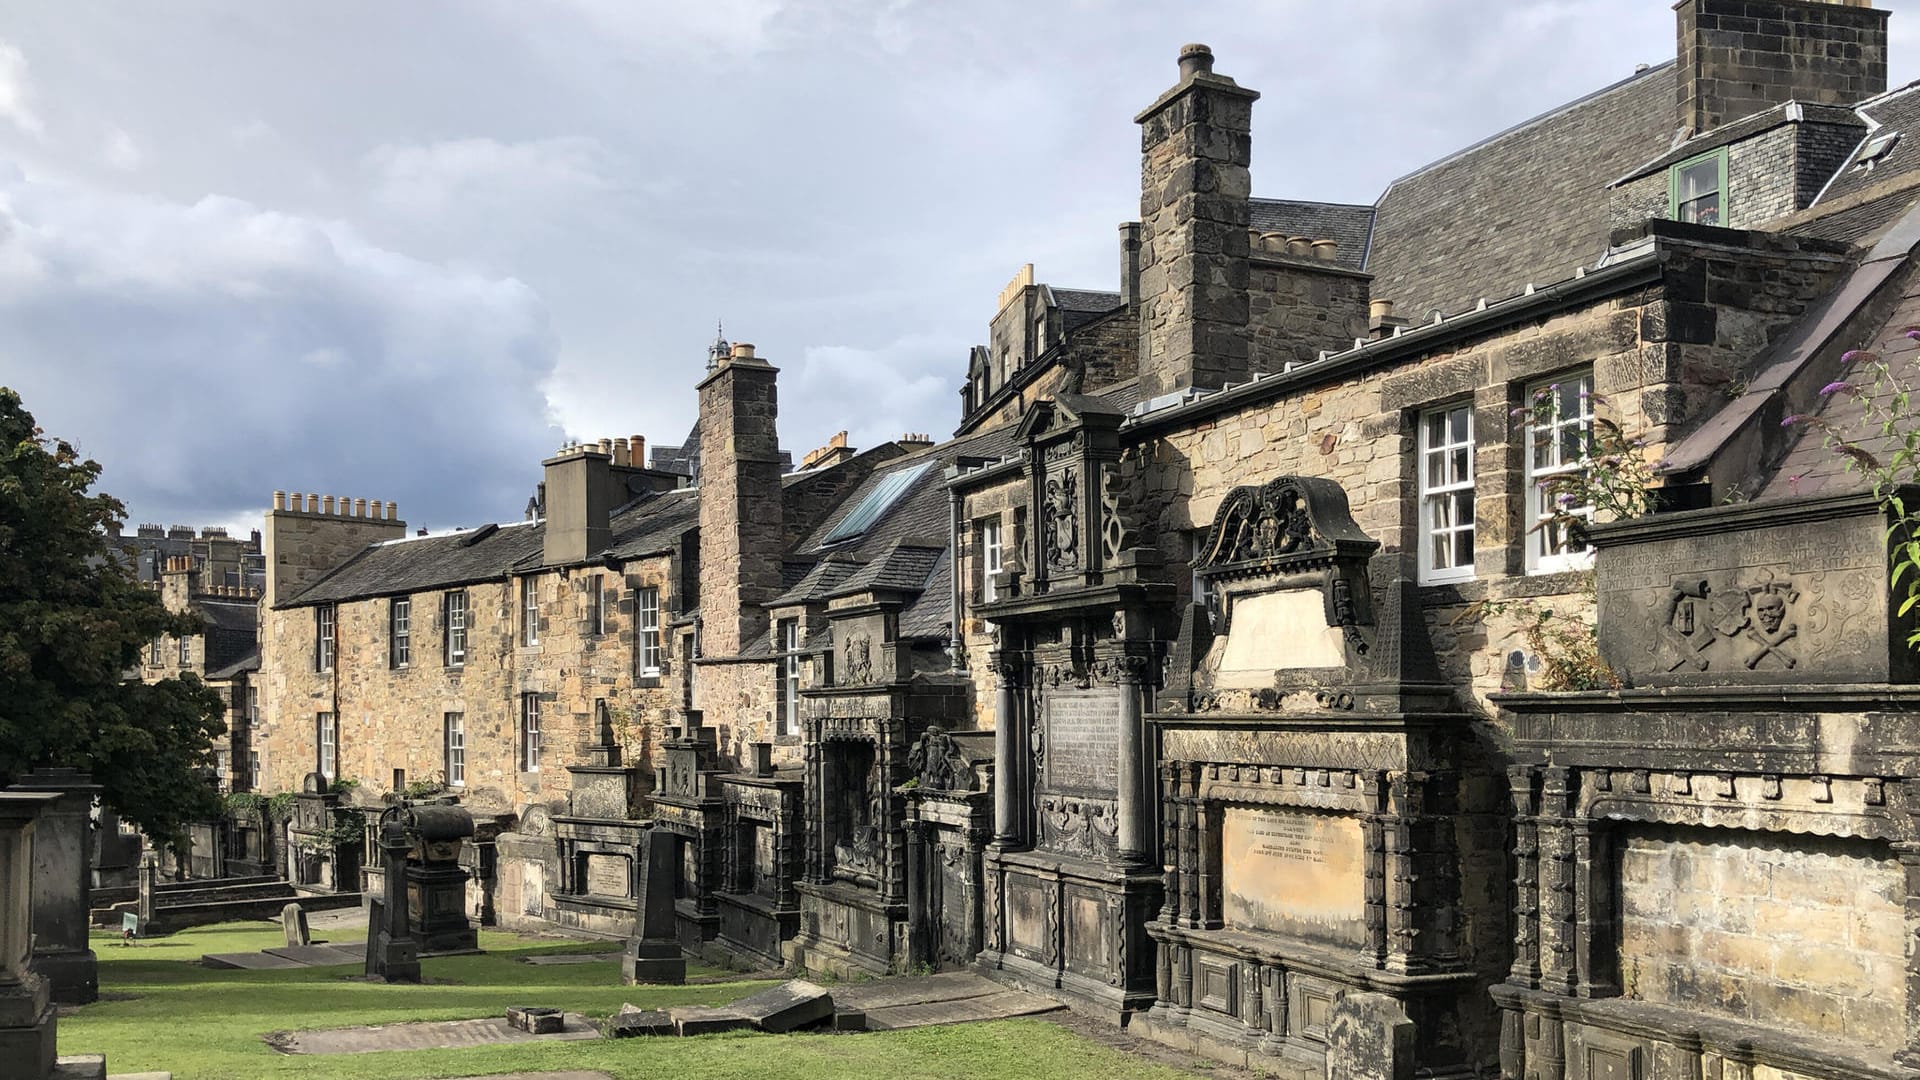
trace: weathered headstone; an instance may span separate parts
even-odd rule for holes
[[[284,905],[282,913],[282,919],[286,945],[290,947],[311,945],[311,937],[307,914],[300,904],[295,902]]]
[[[625,1038],[645,1036],[670,1036],[676,1034],[675,1024],[664,1010],[642,1010],[629,1003],[623,1003],[621,1010],[608,1019],[608,1034],[614,1038]]]
[[[770,1033],[784,1033],[819,1024],[832,1018],[834,1011],[833,1001],[828,991],[816,984],[802,980],[791,980],[731,1003],[726,1009],[745,1015],[756,1028]]]
[[[367,902],[369,919],[367,936],[365,944],[364,974],[369,977],[379,976],[380,939],[385,927],[385,903],[381,897],[370,897]]]
[[[669,835],[652,828],[641,839],[634,926],[623,955],[623,982],[628,985],[647,983],[681,984],[685,982],[685,960],[680,947],[674,910],[673,883],[676,871],[674,846]]]
[[[30,969],[34,931],[32,874],[34,834],[37,816],[60,796],[55,792],[17,793],[0,791],[0,1062],[27,1080],[43,1080],[51,1074],[55,1063],[55,1012],[47,980]]]
[[[1349,991],[1334,1003],[1328,1017],[1327,1080],[1413,1080],[1415,1027],[1397,1000],[1382,994]]]
[[[41,813],[34,836],[33,896],[34,970],[48,979],[54,1000],[63,1004],[88,1004],[98,999],[97,959],[88,943],[91,871],[91,807],[98,790],[87,773],[67,768],[43,768],[25,775],[8,790],[52,793],[57,798]]]
[[[158,882],[158,854],[152,851],[143,851],[139,859],[137,912],[141,925],[145,927],[151,924],[156,915],[156,890]]]

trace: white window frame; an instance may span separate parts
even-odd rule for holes
[[[245,718],[250,721],[257,719],[258,715],[258,688],[250,682],[246,688],[245,705]]]
[[[521,621],[521,643],[523,647],[536,647],[540,642],[538,626],[539,610],[538,579],[531,575],[520,579]]]
[[[394,669],[405,669],[411,666],[411,597],[395,597],[390,600],[390,663]]]
[[[658,587],[649,586],[637,589],[635,602],[636,618],[636,635],[640,676],[657,677],[661,672],[663,658],[662,653],[661,613]]]
[[[797,733],[799,727],[800,649],[798,619],[780,620],[776,625],[776,639],[780,652],[781,701],[776,721],[776,737]]]
[[[464,712],[446,712],[444,716],[443,759],[447,786],[454,788],[465,787],[465,771]]]
[[[589,594],[588,621],[588,633],[593,636],[603,636],[606,631],[604,574],[596,573],[588,578]]]
[[[464,590],[454,590],[446,593],[443,603],[443,611],[446,623],[444,659],[445,667],[464,667],[467,657],[468,631],[467,617],[468,609],[468,593]]]
[[[1004,554],[1001,519],[997,516],[982,519],[980,527],[980,546],[982,579],[980,593],[981,603],[992,603],[998,599],[994,577],[1004,569]]]
[[[182,635],[177,640],[177,652],[178,666],[183,667],[191,666],[192,661],[191,643],[192,638],[186,635]]]
[[[1552,477],[1580,469],[1590,453],[1593,428],[1593,371],[1587,368],[1527,386],[1525,404],[1529,410],[1522,449],[1525,478],[1525,569],[1530,575],[1588,569],[1594,560],[1590,547],[1555,546],[1555,530],[1549,527],[1534,528],[1549,516],[1547,502],[1541,484]],[[1555,398],[1555,415],[1547,429],[1533,423],[1531,407],[1537,393],[1552,392]],[[1580,453],[1569,458],[1565,441],[1573,433],[1580,435]],[[1592,520],[1592,506],[1570,508],[1569,513]],[[1570,415],[1560,409],[1570,401],[1575,407]]]
[[[541,730],[541,711],[538,693],[522,693],[521,698],[519,733],[521,771],[531,773],[539,772],[543,747],[543,738]]]
[[[332,712],[317,712],[315,716],[316,770],[330,783],[338,776],[338,723],[337,714]]]
[[[1460,401],[1423,411],[1418,417],[1419,551],[1418,572],[1421,583],[1438,584],[1470,580],[1476,575],[1471,553],[1478,515],[1473,515],[1476,477],[1474,417],[1472,401]],[[1444,533],[1449,554],[1457,552],[1457,540],[1463,533],[1468,539],[1469,558],[1464,564],[1442,565],[1434,543]],[[1453,420],[1456,415],[1465,415],[1464,442],[1455,438]],[[1470,519],[1463,524],[1458,509],[1463,497]],[[1457,469],[1461,450],[1465,450],[1464,471]],[[1440,426],[1439,443],[1435,442],[1435,421]]]
[[[337,638],[337,611],[333,604],[322,604],[315,608],[316,637],[315,670],[323,673],[332,671],[336,660]]]

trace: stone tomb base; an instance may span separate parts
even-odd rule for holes
[[[871,891],[842,883],[826,885],[803,883],[798,886],[801,896],[800,933],[784,946],[787,961],[806,970],[841,978],[897,974],[905,963],[908,927],[905,905],[888,905]]]
[[[985,913],[992,928],[977,966],[982,973],[1003,983],[1056,998],[1074,1011],[1120,1024],[1152,1005],[1154,998],[1152,945],[1143,928],[1161,901],[1161,874],[1148,868],[1130,868],[1036,851],[1006,853],[989,851],[986,857],[989,905],[999,896],[1000,910]]]

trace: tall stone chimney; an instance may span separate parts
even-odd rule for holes
[[[619,495],[612,473],[612,454],[587,445],[578,445],[544,461],[545,521],[543,563],[550,566],[582,563],[605,551],[611,544],[610,515]]]
[[[277,491],[273,493],[273,507],[266,513],[262,546],[266,568],[266,599],[271,606],[281,604],[371,544],[406,537],[406,523],[398,518],[395,503],[368,500],[366,513],[356,514],[350,500],[342,510],[322,509],[318,494]]]
[[[1126,222],[1119,226],[1121,245],[1121,265],[1120,286],[1121,300],[1129,311],[1137,311],[1139,300],[1142,225],[1137,222]]]
[[[767,615],[760,605],[781,593],[783,515],[777,423],[776,368],[754,355],[752,344],[734,344],[726,358],[716,357],[712,371],[699,385],[699,420],[702,467],[699,484],[701,636],[704,656],[732,657],[766,631]]]
[[[1212,388],[1249,377],[1250,368],[1248,283],[1251,105],[1260,95],[1212,72],[1213,54],[1205,45],[1186,45],[1179,56],[1180,82],[1135,118],[1142,130],[1142,182],[1138,296],[1141,310],[1139,371],[1143,397],[1150,398],[1189,387]]]
[[[1888,12],[1872,8],[1867,0],[1682,0],[1676,5],[1678,46],[1677,95],[1679,124],[1699,134],[1789,101],[1846,106],[1887,90]]]

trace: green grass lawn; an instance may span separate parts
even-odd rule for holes
[[[1093,1043],[1043,1021],[1021,1020],[861,1035],[723,1035],[681,1039],[602,1040],[344,1055],[288,1056],[270,1051],[260,1036],[271,1031],[498,1016],[513,1004],[559,1007],[600,1019],[629,1001],[642,1008],[724,1003],[769,984],[747,980],[675,987],[622,987],[615,961],[529,966],[516,958],[540,953],[609,951],[605,942],[558,942],[490,932],[480,934],[485,955],[426,959],[423,986],[392,986],[358,981],[358,966],[271,971],[217,970],[198,965],[203,953],[256,950],[284,943],[277,923],[245,923],[199,928],[127,947],[113,934],[95,934],[102,993],[138,998],[98,1002],[58,1021],[61,1053],[105,1053],[111,1073],[170,1069],[178,1080],[254,1080],[258,1078],[385,1080],[471,1076],[525,1070],[599,1069],[621,1078],[672,1076],[676,1080],[753,1076],[771,1080],[1031,1078],[1043,1080],[1164,1080],[1181,1074]]]

